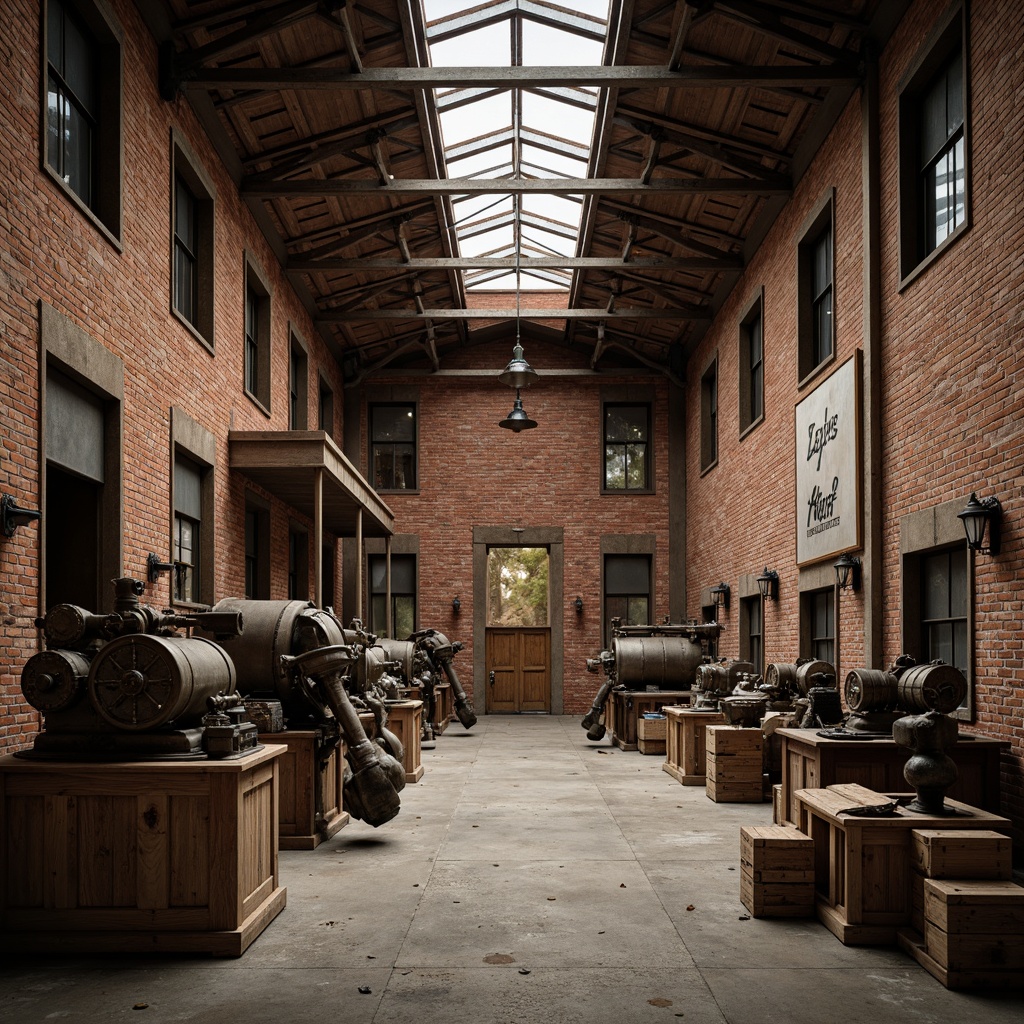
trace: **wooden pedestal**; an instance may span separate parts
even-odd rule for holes
[[[446,730],[451,721],[454,710],[454,700],[450,682],[444,681],[435,684],[435,704],[436,732],[439,736]]]
[[[911,923],[912,909],[913,829],[990,829],[1006,833],[1010,827],[1009,819],[948,799],[945,804],[957,812],[953,817],[936,817],[900,807],[895,817],[862,817],[840,813],[845,808],[884,804],[892,798],[854,783],[796,791],[799,830],[814,840],[817,917],[845,944],[866,945],[895,944],[898,929]]]
[[[633,691],[613,690],[606,705],[606,726],[611,735],[612,743],[624,750],[638,750],[637,719],[645,713],[661,712],[665,706],[690,702],[690,691]]]
[[[716,802],[759,802],[763,800],[763,739],[760,727],[747,728],[723,724],[706,726],[706,796]]]
[[[681,706],[666,706],[663,710],[666,716],[666,759],[661,768],[682,784],[689,786],[706,786],[706,725],[723,724],[725,716],[719,711],[711,709],[697,709]]]
[[[419,782],[425,772],[421,761],[421,743],[422,713],[423,702],[419,700],[408,700],[397,702],[389,702],[387,706],[388,718],[386,727],[395,734],[404,746],[404,758],[405,778],[407,783]]]
[[[285,748],[269,744],[235,760],[183,762],[76,763],[31,761],[8,755],[0,760],[0,948],[10,951],[197,952],[239,957],[286,904],[286,891],[278,883],[278,758]]]
[[[774,734],[781,739],[781,758],[782,810],[785,824],[797,824],[796,790],[827,788],[835,784],[856,783],[878,792],[905,792],[909,787],[902,772],[911,752],[890,738],[862,740],[832,739],[821,737],[812,729],[780,728]],[[958,766],[959,778],[947,793],[950,798],[996,813],[1000,812],[1000,752],[1009,746],[1008,742],[988,737],[962,735],[950,754]]]
[[[282,733],[260,734],[260,743],[280,743],[285,747],[278,761],[279,787],[279,848],[286,850],[311,850],[334,835],[349,822],[350,816],[343,808],[343,783],[345,764],[343,744],[333,749],[324,768],[319,768],[317,753],[319,744],[320,730],[289,730]]]

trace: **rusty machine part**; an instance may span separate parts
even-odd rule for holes
[[[694,672],[694,680],[692,688],[694,692],[693,707],[716,707],[721,699],[734,693],[745,682],[756,678],[756,669],[752,662],[740,660],[728,661],[724,660],[717,662],[704,662],[698,665]]]
[[[948,753],[958,741],[958,726],[955,720],[933,709],[922,714],[906,716],[899,719],[893,724],[893,737],[896,743],[911,750],[912,754],[904,768],[904,777],[917,793],[917,798],[908,805],[909,809],[935,816],[955,814],[955,809],[945,807],[945,793],[958,779],[958,767]]]
[[[396,665],[398,675],[405,685],[412,685],[417,674],[416,670],[417,652],[415,643],[410,640],[399,640],[382,637],[377,639],[377,644],[384,654],[386,660]]]
[[[607,678],[599,690],[590,709],[581,722],[590,740],[597,741],[605,736],[606,729],[603,723],[604,708],[612,690],[687,689],[692,688],[697,668],[706,660],[708,645],[718,640],[722,626],[718,623],[702,623],[623,626],[613,619],[613,638],[609,650],[603,651],[596,659],[587,659],[587,670],[593,672],[605,671]]]
[[[933,710],[942,714],[948,714],[960,707],[966,697],[968,687],[966,678],[960,670],[939,660],[909,667],[897,678],[897,698],[899,706],[910,712],[922,712]]]
[[[258,727],[249,719],[246,707],[239,694],[219,694],[208,698],[206,702],[209,712],[203,718],[202,746],[210,759],[225,759],[235,757],[258,747]]]
[[[89,671],[89,660],[80,652],[69,650],[45,650],[32,656],[23,668],[21,679],[22,690],[26,700],[31,706],[44,713],[58,712],[74,705],[86,692],[86,681]]]
[[[236,683],[235,669],[230,658],[218,644],[200,637],[165,637],[142,633],[125,636],[104,645],[91,664],[87,684],[90,700],[101,717],[115,728],[131,731],[154,730],[178,721],[198,720],[206,708],[207,699],[222,693],[233,694]]]
[[[765,668],[764,681],[766,687],[773,690],[787,690],[805,697],[814,682],[814,677],[820,675],[831,676],[834,681],[836,674],[834,666],[830,663],[815,659],[805,658],[792,663],[772,663]]]
[[[405,775],[402,763],[368,738],[343,684],[357,656],[357,652],[351,645],[333,645],[312,650],[296,656],[282,655],[282,669],[299,688],[315,690],[331,710],[345,738],[347,767],[344,782],[344,806],[351,815],[376,827],[392,819],[400,809],[399,793],[405,785]]]
[[[768,698],[766,694],[760,693],[749,693],[726,696],[722,698],[719,705],[726,724],[748,727],[757,726],[761,721],[767,708]]]
[[[427,655],[433,667],[440,670],[447,679],[451,687],[455,712],[461,724],[468,730],[478,723],[474,708],[459,679],[453,663],[454,656],[464,648],[461,641],[451,641],[442,633],[433,629],[425,629],[410,635],[409,639],[417,644]]]
[[[864,712],[871,711],[890,711],[895,709],[897,702],[897,677],[887,670],[860,668],[851,670],[844,681],[843,694],[848,708],[852,711]]]

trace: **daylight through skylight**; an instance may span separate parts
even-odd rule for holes
[[[598,90],[567,85],[559,88],[519,89],[458,89],[434,91],[441,125],[447,177],[518,178],[586,177]],[[497,0],[479,5],[460,0],[422,0],[432,66],[439,67],[592,66],[601,64],[607,28],[608,0],[574,0],[572,9],[539,0]],[[574,256],[580,227],[581,198],[528,193],[517,200],[513,195],[455,197],[452,202],[460,256],[519,257],[524,265],[532,256]],[[464,271],[466,289],[516,290],[516,272],[500,268]],[[568,289],[571,277],[570,270],[526,269],[520,274],[519,289]]]

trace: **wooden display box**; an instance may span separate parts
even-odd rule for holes
[[[912,753],[890,738],[868,739],[830,739],[818,736],[815,729],[780,728],[774,733],[781,743],[781,776],[784,823],[797,824],[798,807],[795,793],[801,789],[822,789],[836,784],[855,783],[880,793],[907,791],[908,786],[902,770]],[[950,754],[958,766],[959,778],[948,792],[949,798],[998,814],[1000,810],[1000,754],[1009,748],[1009,742],[983,736],[962,734]]]
[[[662,769],[682,784],[688,786],[706,786],[706,726],[724,723],[724,715],[719,711],[708,709],[697,709],[679,706],[666,706],[663,710],[666,716],[666,759]]]
[[[946,804],[957,813],[955,817],[931,816],[902,806],[894,817],[864,817],[841,813],[849,807],[881,805],[892,799],[890,795],[878,793],[853,783],[797,792],[800,831],[814,839],[816,906],[819,919],[845,944],[879,945],[895,943],[898,930],[910,924],[912,911],[912,833],[914,829],[1010,830],[1009,819],[950,800]]]
[[[760,727],[749,728],[727,725],[711,725],[706,727],[706,795],[715,802],[761,802],[763,798],[763,745]]]
[[[740,875],[740,900],[754,918],[777,917],[815,917],[815,899],[813,882],[801,883],[770,883],[756,882],[745,872]]]
[[[331,751],[327,763],[321,769],[318,756],[322,732],[318,729],[308,730],[287,730],[281,733],[260,734],[260,743],[281,743],[284,748],[278,762],[279,786],[279,848],[286,850],[311,850],[332,837],[349,822],[350,816],[343,808],[343,784],[345,764],[343,741]]]
[[[899,945],[948,988],[1024,988],[1024,889],[1010,881],[924,879],[924,936],[904,929],[898,935]]]
[[[653,719],[642,717],[637,719],[638,750],[645,755],[664,755],[666,750],[666,722],[665,718]]]
[[[388,717],[387,728],[395,734],[402,743],[404,748],[403,764],[407,783],[416,783],[423,777],[424,768],[421,762],[422,724],[422,714],[423,702],[419,700],[408,700],[397,702],[389,702],[387,706]]]
[[[606,727],[611,734],[612,742],[622,750],[638,750],[638,721],[646,713],[661,712],[666,706],[690,702],[690,691],[644,691],[612,690],[606,705]]]
[[[454,709],[454,698],[451,685],[448,681],[435,683],[434,697],[435,701],[436,734],[440,735],[445,731],[452,720]]]
[[[924,878],[943,879],[1008,880],[1012,878],[1012,842],[1010,838],[989,830],[966,831],[958,829],[916,830],[912,830],[911,864]]]
[[[814,877],[814,845],[811,839],[794,829],[776,826],[742,826],[740,832],[741,901],[754,917],[813,917],[815,904]]]
[[[7,755],[0,760],[0,948],[10,951],[183,952],[239,957],[285,906],[287,892],[278,883],[278,759],[285,747],[269,744],[237,759],[211,761],[91,763],[39,762]]]

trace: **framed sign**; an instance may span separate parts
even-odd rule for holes
[[[861,441],[860,404],[861,354],[859,350],[795,406],[796,491],[795,498],[796,551],[798,565],[816,562],[860,546],[861,502]]]

